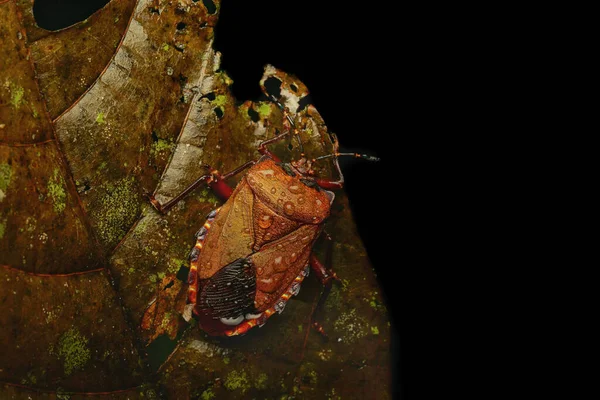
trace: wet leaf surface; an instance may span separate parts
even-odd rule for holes
[[[0,76],[0,163],[0,289],[0,341],[8,354],[0,362],[3,397],[19,399],[35,393],[43,398],[82,397],[87,391],[112,398],[182,398],[390,398],[390,330],[385,306],[367,256],[356,231],[345,194],[338,192],[325,228],[334,239],[333,265],[341,281],[333,288],[319,319],[328,335],[328,341],[309,327],[322,287],[313,275],[304,280],[300,294],[289,301],[284,312],[269,319],[265,327],[252,329],[244,337],[212,338],[181,317],[187,288],[185,281],[188,256],[207,214],[221,204],[210,190],[200,187],[163,216],[150,205],[144,193],[151,192],[163,203],[174,197],[205,172],[206,163],[224,173],[258,156],[257,144],[283,131],[283,113],[272,101],[239,102],[230,95],[231,79],[220,68],[220,55],[211,48],[220,3],[209,1],[113,1],[85,22],[52,34],[36,26],[31,13],[32,1],[0,2],[0,15],[11,23],[0,28],[3,39],[0,49],[8,60]],[[306,151],[313,158],[332,152],[332,141],[317,110],[305,100],[309,90],[297,78],[268,66],[260,83],[265,96],[277,96],[291,111]],[[294,137],[271,148],[285,160],[297,158],[301,152]],[[23,88],[20,102],[11,102],[14,92],[7,79]],[[317,174],[333,177],[331,165],[323,163]],[[93,54],[89,43],[96,38],[104,54]],[[319,241],[315,248],[318,258],[325,260],[324,244]]]

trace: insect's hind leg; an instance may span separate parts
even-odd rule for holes
[[[309,260],[310,265],[315,274],[324,287],[317,304],[311,316],[311,326],[318,332],[325,337],[328,337],[321,325],[317,320],[319,315],[332,288],[334,279],[340,281],[336,274],[331,269],[326,267],[316,256],[313,252]],[[333,243],[330,236],[325,233],[327,241],[326,265],[330,267],[332,263]]]

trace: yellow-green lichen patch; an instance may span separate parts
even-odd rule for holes
[[[162,46],[163,51],[169,51],[170,47],[168,44],[164,43]]]
[[[24,89],[21,87],[17,85],[11,84],[10,87],[11,94],[11,98],[10,102],[15,108],[19,108],[21,104],[23,104]]]
[[[323,349],[317,353],[318,357],[323,361],[329,361],[331,358],[333,354],[333,353],[331,349]]]
[[[371,329],[372,334],[375,335],[379,335],[379,328],[376,326],[372,326]]]
[[[268,377],[266,373],[260,373],[256,379],[255,380],[254,385],[256,389],[263,390],[267,388],[267,385]]]
[[[0,238],[1,240],[4,236],[6,231],[6,219],[2,220],[0,220]]]
[[[173,258],[169,261],[168,268],[168,272],[176,274],[180,269],[182,265],[187,265],[187,261],[184,259]]]
[[[1,162],[0,167],[0,201],[2,201],[5,195],[7,190],[10,183],[12,172],[10,165]]]
[[[135,185],[135,178],[131,177],[122,179],[113,184],[107,184],[102,187],[105,193],[100,199],[100,206],[96,215],[98,234],[103,243],[109,246],[116,245],[134,223],[139,211],[139,197]]]
[[[229,77],[225,71],[221,71],[217,73],[216,76],[221,79],[221,81],[225,83],[225,85],[230,86],[235,82]]]
[[[88,347],[88,339],[83,336],[76,328],[72,328],[60,337],[58,345],[58,356],[63,360],[64,371],[66,375],[70,375],[74,371],[82,369],[91,358],[91,353]]]
[[[258,107],[258,111],[260,115],[264,118],[266,118],[270,115],[271,111],[271,106],[267,103],[263,103]]]
[[[169,151],[169,152],[174,148],[175,144],[169,141],[162,139],[159,138],[156,142],[153,143],[150,150],[152,155],[156,155],[158,153],[165,151]]]
[[[58,213],[62,213],[66,207],[66,200],[65,183],[62,177],[58,168],[54,168],[53,175],[49,180],[47,186],[48,194],[52,199],[54,211]]]
[[[96,117],[96,123],[101,124],[106,124],[105,118],[105,114],[103,112],[99,112]]]
[[[234,370],[228,374],[224,384],[225,388],[231,391],[240,390],[244,394],[250,387],[249,379],[245,371],[239,372]]]
[[[370,307],[377,311],[384,311],[386,310],[385,305],[380,302],[377,296],[379,292],[376,291],[368,293],[370,294],[370,298],[363,298],[364,301],[368,303]]]
[[[368,334],[368,326],[364,320],[357,314],[356,309],[353,309],[349,312],[344,313],[335,321],[334,325],[335,329],[341,336],[342,341],[348,343],[353,343]]]
[[[220,201],[216,196],[213,191],[208,188],[203,188],[200,192],[198,196],[198,199],[202,202],[210,203],[211,204],[215,207],[217,207],[220,203]]]
[[[227,96],[223,95],[217,95],[213,101],[212,103],[217,106],[224,106],[227,102]]]
[[[302,377],[302,381],[307,384],[309,384],[312,386],[316,385],[318,382],[318,375],[316,371],[315,370],[315,364],[309,362],[304,364],[300,367],[300,373]]]
[[[206,390],[201,394],[201,400],[210,400],[216,397],[213,391],[210,388]]]

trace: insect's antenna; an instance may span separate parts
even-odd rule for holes
[[[352,153],[342,153],[336,152],[334,153],[318,157],[313,160],[316,161],[328,158],[334,157],[347,156],[351,156],[357,158],[366,159],[364,160],[375,162],[380,161],[380,158],[366,154]]]
[[[299,132],[293,120],[289,114],[285,106],[278,101],[274,96],[270,95],[269,95],[274,103],[283,111],[286,117],[292,128],[294,135],[296,138],[298,142],[300,149],[301,153],[304,153],[303,143],[302,143]]]

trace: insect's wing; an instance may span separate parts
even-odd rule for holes
[[[249,257],[256,272],[256,293],[255,304],[257,311],[263,311],[267,308],[287,290],[294,280],[307,264],[313,245],[321,230],[321,225],[302,225],[301,227],[278,240],[263,246],[260,251]]]
[[[254,240],[252,214],[252,209],[254,198],[252,191],[242,180],[230,198],[223,206],[215,218],[209,231],[198,259],[198,270],[200,279],[207,279],[216,274],[223,266],[227,265],[240,258],[245,257],[252,252],[252,247]]]
[[[200,294],[200,298],[198,306],[203,313],[214,318],[235,318],[253,310],[254,296],[256,285],[256,281],[255,272],[247,258],[241,258],[222,268],[209,279],[203,287]]]

